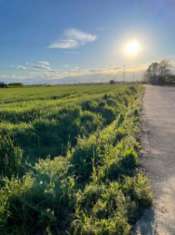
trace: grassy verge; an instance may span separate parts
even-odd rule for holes
[[[15,177],[9,173],[10,177],[3,178],[0,193],[0,232],[4,235],[39,235],[37,234],[59,235],[129,235],[133,226],[145,209],[151,205],[151,196],[148,179],[138,171],[140,145],[137,139],[137,135],[139,130],[139,123],[140,99],[142,92],[142,87],[131,87],[126,89],[124,95],[116,97],[105,96],[99,102],[95,101],[86,101],[81,104],[81,113],[100,115],[102,122],[102,128],[95,128],[90,134],[77,135],[76,143],[66,153],[66,157],[56,157],[52,159],[42,159],[30,170],[21,178]],[[12,148],[12,143],[8,139],[9,149],[13,149],[12,156],[19,156],[18,147]],[[69,119],[68,124],[72,123],[72,116],[68,115]],[[111,113],[110,103],[116,111]],[[86,129],[84,123],[79,126]],[[111,118],[113,113],[115,118]]]

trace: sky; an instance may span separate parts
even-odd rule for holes
[[[112,78],[121,79],[124,70],[130,74],[128,78],[133,78],[134,74],[144,71],[146,67],[149,63],[163,59],[167,59],[174,60],[175,56],[175,0],[66,0],[0,0],[0,81],[9,82],[40,83],[68,82],[77,80],[78,82],[89,81],[93,82],[106,80],[106,77]],[[128,42],[134,39],[138,40],[142,48],[141,52],[135,57],[129,57],[121,50]]]

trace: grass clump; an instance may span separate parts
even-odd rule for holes
[[[8,234],[9,235],[45,234],[46,231],[50,231],[54,234],[64,234],[65,229],[67,229],[72,218],[75,202],[75,195],[74,190],[75,184],[74,179],[67,175],[67,162],[60,158],[52,160],[41,161],[37,164],[32,174],[28,174],[20,180],[14,179],[10,180],[6,180],[5,185],[0,192],[0,230],[4,235]]]
[[[13,176],[19,176],[22,169],[23,157],[23,153],[21,149],[17,146],[15,146],[12,139],[5,133],[0,133],[0,178],[7,177],[11,178]]]
[[[113,182],[107,185],[97,185],[91,184],[86,186],[82,194],[79,194],[77,202],[76,217],[72,224],[72,234],[79,234],[86,235],[90,234],[97,235],[104,234],[102,235],[110,234],[125,235],[129,234],[130,226],[127,221],[126,216],[127,211],[126,206],[126,200],[122,192],[119,187],[119,183]]]

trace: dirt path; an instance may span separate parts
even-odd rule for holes
[[[175,235],[175,87],[167,87],[151,86],[147,85],[145,88],[145,93],[143,103],[143,139],[144,155],[142,159],[142,165],[146,171],[151,180],[154,194],[154,204],[153,209],[146,211],[142,219],[138,222],[136,234],[151,235]]]

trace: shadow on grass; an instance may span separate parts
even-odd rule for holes
[[[143,215],[140,219],[136,224],[134,229],[132,233],[132,235],[156,235],[157,233],[156,234],[156,230],[155,215],[154,210],[151,206],[151,208],[145,210],[145,211]]]

